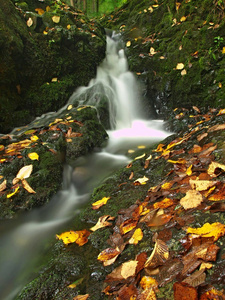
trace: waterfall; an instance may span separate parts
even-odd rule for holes
[[[97,108],[103,96],[107,99],[110,119],[109,141],[107,147],[100,152],[77,160],[75,164],[75,169],[73,170],[69,167],[65,167],[64,174],[64,189],[55,196],[48,205],[27,214],[15,220],[10,220],[0,226],[0,299],[5,300],[12,300],[27,281],[27,276],[32,273],[33,264],[35,260],[37,265],[39,252],[43,249],[45,241],[52,237],[66,222],[79,213],[80,205],[89,200],[89,194],[95,186],[116,169],[125,165],[129,160],[126,155],[127,151],[130,147],[135,147],[140,144],[148,145],[158,142],[170,134],[163,130],[163,122],[159,120],[144,120],[141,105],[141,99],[137,83],[135,77],[128,69],[128,64],[122,47],[117,35],[113,34],[112,37],[107,37],[107,44],[106,57],[102,63],[98,68],[96,78],[91,80],[88,87],[80,87],[70,98],[67,105],[59,110],[59,112],[46,114],[38,118],[39,123],[44,120],[63,112],[67,108],[68,104],[91,105]],[[36,120],[30,124],[30,128],[35,124]]]

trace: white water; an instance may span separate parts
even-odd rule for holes
[[[77,160],[75,169],[73,170],[69,167],[65,167],[64,174],[64,189],[55,196],[48,205],[40,209],[30,213],[13,221],[5,221],[0,227],[0,300],[9,300],[13,299],[27,281],[28,275],[32,273],[32,269],[44,250],[44,246],[47,240],[54,238],[55,233],[59,232],[62,225],[79,213],[79,206],[88,200],[89,194],[93,188],[113,171],[126,164],[130,160],[124,155],[129,148],[135,149],[139,145],[150,145],[159,141],[168,136],[168,132],[163,131],[163,122],[158,120],[153,120],[147,121],[142,118],[141,100],[134,75],[128,71],[128,65],[123,49],[118,49],[119,43],[107,37],[107,48],[106,57],[102,65],[98,68],[97,77],[91,81],[88,87],[82,87],[70,98],[68,103],[73,103],[78,99],[83,99],[83,103],[98,106],[98,99],[93,92],[87,103],[87,94],[90,89],[94,90],[98,93],[104,93],[109,100],[110,118],[110,122],[113,129],[108,131],[109,137],[109,142],[106,148],[101,152]]]

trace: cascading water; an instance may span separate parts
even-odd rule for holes
[[[98,69],[96,78],[91,81],[88,87],[83,87],[77,90],[71,97],[67,103],[91,105],[98,106],[101,97],[105,95],[108,101],[111,130],[108,131],[109,137],[109,141],[107,147],[100,152],[81,159],[78,159],[76,163],[77,167],[73,170],[67,166],[64,171],[64,189],[55,196],[48,205],[40,209],[30,213],[13,221],[8,221],[5,225],[0,227],[0,299],[5,300],[12,300],[26,282],[28,274],[31,274],[34,262],[38,261],[38,255],[44,247],[44,243],[49,237],[53,237],[57,230],[71,218],[71,210],[74,218],[79,211],[79,205],[87,201],[89,197],[88,193],[102,180],[114,170],[126,164],[129,160],[124,154],[126,153],[125,149],[139,145],[139,143],[148,145],[157,142],[169,135],[164,131],[162,121],[156,120],[147,121],[142,119],[141,102],[135,78],[133,74],[128,71],[128,66],[126,58],[124,54],[124,50],[119,48],[120,43],[116,35],[111,38],[107,36],[107,45],[106,58]],[[48,119],[50,114],[55,116],[65,110],[68,104],[56,113],[47,114],[37,119],[39,121]]]

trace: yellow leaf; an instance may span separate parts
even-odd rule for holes
[[[150,12],[151,14],[153,11],[153,9],[151,5],[148,9]]]
[[[71,110],[73,107],[73,105],[69,105],[67,108],[67,110]]]
[[[60,21],[60,16],[54,16],[53,15],[52,20],[54,23],[59,23]]]
[[[186,68],[185,70],[184,68],[181,72],[182,77],[183,76],[187,74]]]
[[[147,184],[145,183],[149,180],[145,175],[143,178],[139,178],[133,182],[137,183],[137,182],[141,184],[142,185]]]
[[[62,240],[64,244],[68,245],[68,244],[76,242],[76,241],[79,237],[79,234],[75,231],[67,231],[69,232],[65,232],[59,235],[56,235],[56,237],[60,240]]]
[[[147,147],[144,145],[140,145],[136,148],[141,149],[145,149]]]
[[[189,177],[192,173],[192,167],[194,166],[191,165],[187,168],[186,173]]]
[[[186,18],[188,18],[184,16],[182,17],[181,17],[180,21],[182,22],[186,21]]]
[[[157,53],[153,47],[151,47],[150,50],[150,55],[155,55]]]
[[[223,47],[222,52],[224,55],[225,53],[225,47]]]
[[[220,89],[221,87],[222,89],[222,83],[220,81],[218,85]]]
[[[92,207],[93,209],[97,209],[106,204],[107,202],[110,198],[111,197],[103,197],[103,198],[93,203],[92,202]]]
[[[140,285],[144,291],[145,290],[151,288],[156,288],[158,287],[158,283],[155,278],[148,276],[143,276],[140,282]]]
[[[126,47],[130,47],[131,45],[131,41],[127,41],[126,46]]]
[[[29,19],[27,21],[27,26],[30,27],[33,25],[33,21],[31,17],[29,17]]]
[[[147,260],[145,264],[145,268],[154,268],[160,265],[162,265],[168,260],[169,256],[169,249],[165,242],[159,239],[157,239],[153,250],[150,256]]]
[[[120,253],[121,252],[116,249],[110,248],[108,248],[104,250],[98,255],[97,259],[104,262],[107,261],[111,260],[116,257],[117,259],[117,257]]]
[[[190,179],[189,182],[193,190],[194,188],[197,191],[204,191],[211,187],[215,185],[216,183],[215,181],[203,180],[196,180]]]
[[[69,23],[67,26],[68,31],[71,27],[71,25]]]
[[[73,300],[87,300],[89,298],[89,294],[84,294],[86,295],[78,295],[73,298]]]
[[[184,207],[185,210],[193,208],[195,208],[200,205],[203,200],[202,196],[199,191],[194,190],[190,190],[188,191],[187,192],[185,197],[184,197],[180,200],[180,204]]]
[[[182,63],[178,63],[176,67],[177,70],[182,70],[184,68],[184,64]]]
[[[29,177],[32,172],[33,169],[33,165],[29,165],[22,167],[19,171],[16,176],[16,178],[22,180]]]
[[[44,10],[40,8],[36,8],[35,10],[35,12],[36,10],[39,15],[43,15],[44,14]]]
[[[58,80],[58,78],[54,77],[56,78],[52,78],[51,82],[57,82]]]
[[[45,35],[49,34],[48,33],[48,32],[44,30],[43,33]],[[47,84],[49,84],[48,82]]]
[[[142,232],[141,228],[137,228],[130,239],[129,240],[129,244],[136,244],[134,245],[138,244],[138,242],[142,240],[143,236],[143,232]]]
[[[225,165],[215,162],[211,162],[211,163],[208,168],[207,173],[212,177],[217,177],[216,173],[215,175],[215,170],[218,169],[220,169],[224,171],[225,173]]]
[[[3,151],[5,149],[4,145],[0,145],[0,151]]]
[[[39,160],[39,155],[37,153],[33,152],[31,153],[29,153],[28,156],[31,160]]]
[[[205,223],[202,227],[198,228],[190,228],[192,227],[187,228],[186,232],[191,234],[203,237],[214,237],[214,241],[217,241],[220,237],[225,235],[225,225],[222,224],[218,222],[210,224],[209,223]]]
[[[39,139],[38,136],[34,135],[30,137],[30,140],[33,142],[37,141]]]
[[[144,157],[145,157],[146,154],[144,152],[144,154],[135,158],[134,160],[140,159]]]
[[[173,185],[175,183],[171,182],[167,182],[165,183],[160,187],[165,190],[169,190]]]
[[[46,12],[49,12],[51,10],[50,6],[46,6]]]
[[[26,135],[32,134],[36,132],[36,130],[35,129],[31,129],[23,133]]]
[[[7,194],[7,198],[11,198],[13,196],[18,192],[19,188],[19,185],[15,190],[15,191],[9,194]]]
[[[5,184],[7,184],[7,180],[5,179],[0,185],[0,192],[4,191],[6,189],[7,185]]]
[[[30,193],[36,193],[30,186],[26,180],[24,178],[22,181],[23,188],[25,189]]]

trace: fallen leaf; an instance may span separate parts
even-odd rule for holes
[[[213,237],[215,242],[217,240],[220,238],[220,237],[225,235],[225,225],[222,224],[218,222],[214,222],[216,223],[208,224],[210,223],[205,223],[202,227],[198,228],[192,228],[190,227],[186,229],[186,232],[191,234],[193,236],[209,237]]]
[[[16,176],[16,178],[22,180],[26,178],[29,178],[31,174],[33,169],[33,165],[28,165],[23,167],[19,170],[19,171]]]
[[[193,190],[189,190],[184,197],[180,200],[180,204],[182,205],[185,210],[198,207],[202,202],[203,200],[202,196],[199,191]]]
[[[166,198],[162,200],[162,201],[154,203],[153,205],[154,209],[161,208],[166,208],[172,206],[174,204],[174,200],[169,198]]]
[[[97,201],[93,203],[92,204],[92,209],[97,209],[106,204],[110,198],[111,197],[103,197],[102,199]]]
[[[29,17],[26,23],[28,27],[31,27],[33,25],[33,21],[31,17]]]
[[[189,182],[193,190],[194,188],[197,191],[204,191],[213,186],[217,183],[216,181],[202,180],[196,180],[190,179]]]
[[[198,300],[198,294],[197,290],[193,287],[186,283],[180,282],[175,282],[173,286],[174,292],[174,300],[179,300],[184,299],[184,295],[185,295],[185,299],[192,300]]]
[[[31,153],[29,153],[28,156],[31,160],[39,160],[39,155],[37,153],[33,152]]]
[[[30,140],[33,142],[37,141],[39,139],[38,136],[34,135],[30,137]]]
[[[140,183],[142,185],[147,184],[145,183],[149,180],[145,175],[143,178],[139,178],[134,181],[136,183]]]
[[[73,298],[73,300],[85,300],[89,298],[89,294],[84,294],[86,295],[78,295]]]
[[[152,56],[156,54],[157,53],[153,47],[151,47],[150,50],[149,54]]]
[[[186,18],[186,16],[183,16],[180,18],[180,22],[182,22],[186,21],[187,16]]]
[[[183,76],[187,74],[186,68],[185,70],[184,68],[181,72],[182,77]]]
[[[108,261],[116,257],[120,254],[120,253],[121,252],[116,249],[110,248],[108,248],[104,250],[98,255],[97,259],[103,262]]]
[[[98,221],[95,226],[91,227],[90,229],[91,231],[95,231],[101,228],[109,226],[112,226],[112,223],[108,222],[110,219],[110,221],[115,219],[116,218],[109,216],[111,215],[104,215],[106,216],[101,216],[98,220]]]
[[[177,70],[182,70],[184,68],[184,64],[182,63],[178,63],[176,67]]]
[[[69,105],[67,108],[67,110],[71,110],[73,107],[73,105]]]
[[[138,265],[138,261],[134,260],[130,260],[130,261],[124,263],[115,269],[109,274],[107,275],[106,280],[106,281],[111,280],[121,280],[126,279],[130,277],[134,277],[136,274],[136,270]]]
[[[13,192],[9,194],[7,194],[7,198],[10,198],[15,195],[18,191],[19,190],[19,186],[15,188],[14,192]]]
[[[54,23],[59,23],[60,21],[60,16],[54,16],[53,15],[52,20]]]
[[[217,124],[219,125],[215,125],[209,128],[208,131],[208,132],[212,132],[220,130],[224,130],[225,128],[225,124]]]
[[[136,244],[134,245],[138,244],[138,242],[142,240],[143,236],[143,232],[142,232],[141,228],[137,228],[134,232],[132,236],[129,240],[129,244]]]
[[[120,225],[120,231],[122,235],[127,234],[125,233],[129,232],[137,226],[137,222],[138,222],[137,220],[129,219],[125,221]]]
[[[25,189],[30,193],[36,193],[30,186],[26,180],[24,178],[22,181],[22,185],[24,189]]]
[[[140,159],[145,157],[146,154],[145,153],[135,158],[134,160]]]
[[[162,265],[168,260],[169,256],[169,249],[165,242],[159,239],[157,239],[153,250],[150,256],[147,260],[145,264],[145,268],[154,268],[160,265]]]
[[[131,41],[127,41],[126,46],[126,47],[130,47],[131,45]]]
[[[65,232],[59,235],[56,235],[56,237],[60,240],[62,240],[65,245],[67,245],[71,243],[76,243],[80,246],[81,246],[88,242],[87,236],[88,237],[90,234],[90,232],[86,230],[83,230],[79,231],[71,231]]]
[[[0,192],[4,191],[7,187],[6,183],[7,185],[7,180],[5,179],[0,185]]]
[[[151,288],[157,289],[158,287],[158,283],[155,278],[148,276],[143,276],[140,282],[140,285],[143,290],[145,290]]]
[[[211,163],[208,168],[207,173],[212,177],[217,177],[217,174],[215,174],[216,169],[217,169],[221,170],[225,172],[225,165],[215,162],[211,162]]]
[[[40,8],[36,8],[35,10],[35,12],[36,10],[39,15],[43,15],[44,14],[44,10]]]

